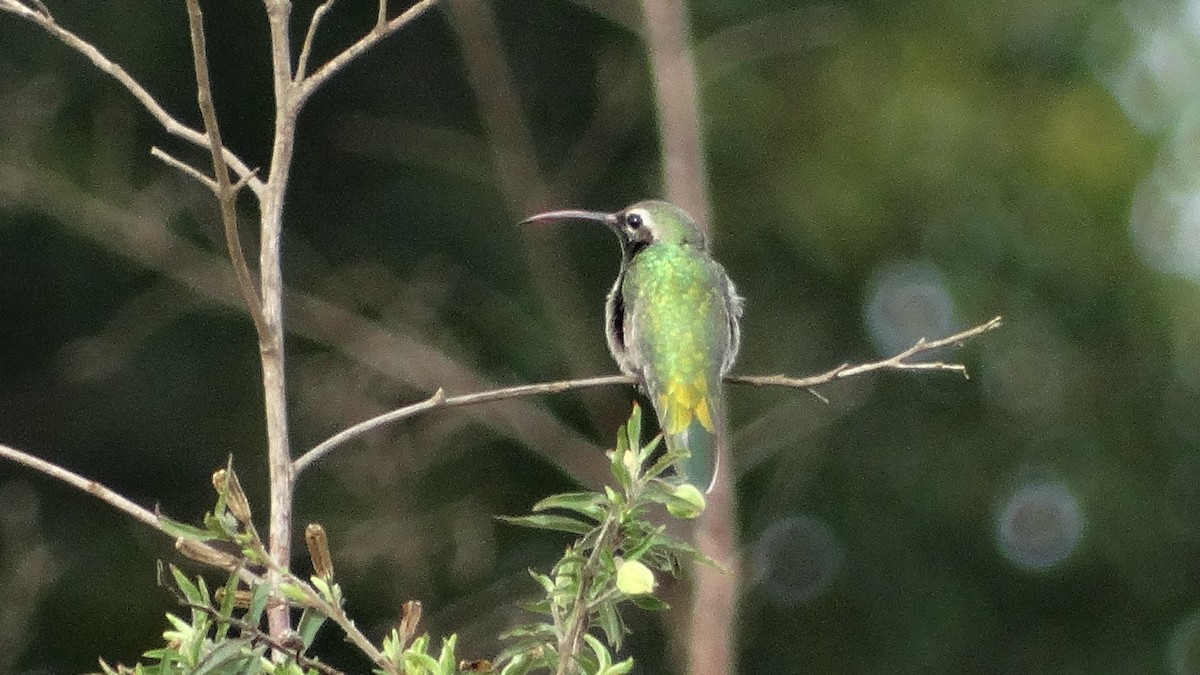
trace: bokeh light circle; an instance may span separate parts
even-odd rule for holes
[[[953,301],[948,290],[945,275],[929,261],[898,260],[887,263],[874,272],[868,287],[865,319],[870,339],[880,354],[891,355],[909,347],[922,338],[935,339],[952,333],[958,328]]]
[[[1067,559],[1077,549],[1084,530],[1084,514],[1078,502],[1065,485],[1057,482],[1039,482],[1024,485],[1015,490],[997,512],[995,523],[995,535],[1000,552],[1010,563],[1024,570],[1043,571],[1053,568]]]
[[[773,522],[761,535],[753,551],[751,564],[752,584],[764,593],[773,604],[787,606],[799,604],[813,599],[826,590],[841,570],[844,559],[843,548],[835,533],[823,520],[809,516],[792,516]]]

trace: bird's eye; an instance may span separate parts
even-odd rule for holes
[[[634,230],[640,229],[644,222],[640,214],[633,213],[626,216],[626,224],[629,229]]]

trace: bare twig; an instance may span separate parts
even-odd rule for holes
[[[969,376],[963,364],[936,362],[909,362],[912,357],[944,347],[961,343],[969,339],[1002,326],[1002,317],[997,316],[989,321],[950,336],[929,342],[922,339],[907,349],[889,358],[880,361],[857,365],[843,364],[824,373],[802,378],[794,378],[782,375],[760,376],[731,376],[726,379],[730,382],[758,386],[779,386],[805,389],[875,371],[886,370],[915,371],[946,371],[959,373],[965,377]]]
[[[412,417],[424,412],[441,408],[461,407],[523,396],[564,392],[581,389],[622,384],[634,384],[634,379],[623,375],[614,375],[582,379],[566,380],[503,388],[463,395],[447,397],[441,389],[423,401],[403,407],[361,422],[335,435],[306,452],[293,463],[293,470],[297,475],[314,462],[346,442],[381,426]]]
[[[155,513],[136,504],[114,491],[95,481],[88,479],[62,467],[6,445],[0,445],[0,456],[31,468],[98,498],[139,521],[165,532],[159,523],[158,517]]]
[[[242,297],[250,313],[260,341],[265,338],[267,329],[263,316],[262,304],[254,286],[254,280],[246,260],[239,233],[236,208],[237,191],[230,182],[229,173],[222,150],[224,146],[222,141],[213,100],[208,68],[203,19],[198,0],[186,0],[197,87],[197,98],[209,142],[216,187],[214,191],[220,206],[227,247]]]
[[[57,23],[40,2],[41,10],[35,10],[14,0],[0,0],[0,10],[14,14],[35,24],[66,45],[91,61],[98,69],[112,77],[130,93],[164,128],[167,132],[205,149],[209,149],[209,141],[206,135],[181,123],[162,107],[151,93],[117,63],[112,61],[93,45]],[[228,149],[223,149],[223,158],[241,178],[253,174],[244,162]],[[256,194],[260,194],[264,187],[262,181],[252,177],[247,184]]]
[[[319,26],[324,16],[332,7],[336,0],[327,0],[315,9],[311,18],[298,60],[294,77],[296,81],[302,81],[307,73],[307,66],[315,36]]]
[[[382,39],[392,34],[433,7],[439,0],[422,0],[397,16],[376,25],[367,34],[298,83],[299,87],[296,93],[298,102],[304,101],[327,80]]]
[[[162,525],[157,514],[133,502],[100,483],[86,478],[60,466],[6,445],[0,444],[0,457],[10,460],[28,467],[94,496],[120,511],[170,537],[175,538],[168,528]],[[281,572],[285,581],[291,583],[302,591],[309,603],[340,626],[350,640],[379,665],[385,665],[385,660],[340,608],[321,599],[309,585],[269,560],[268,567]],[[202,559],[196,552],[208,554],[210,560],[226,560],[231,558],[228,553],[199,541],[189,540],[189,547],[194,550],[187,556],[194,560]],[[239,572],[247,581],[254,582],[262,581],[255,575],[242,567]]]
[[[0,444],[0,458],[4,458],[33,469],[93,496],[137,520],[174,539],[175,535],[162,523],[158,514],[137,504],[102,484],[84,477],[63,467],[7,445]],[[201,541],[189,540],[189,545],[195,550],[207,555],[211,560],[228,559],[228,554]],[[243,569],[239,573],[250,582],[258,579],[251,571]]]
[[[215,194],[217,193],[218,187],[216,182],[199,170],[183,161],[176,158],[160,148],[156,146],[152,146],[151,151],[151,156],[176,169],[186,174],[201,184]]]
[[[384,425],[410,418],[432,410],[473,405],[526,396],[560,393],[598,387],[636,384],[635,378],[623,375],[610,375],[579,379],[563,380],[501,388],[449,397],[440,389],[425,400],[399,408],[358,423],[327,439],[303,454],[293,462],[293,472],[297,475],[333,450],[347,442]],[[794,378],[781,375],[759,376],[728,375],[724,380],[730,383],[807,389],[822,402],[829,403],[825,397],[811,389],[815,386],[880,370],[917,371],[941,370],[967,375],[964,365],[939,362],[908,362],[912,357],[950,345],[955,345],[1002,326],[1002,317],[995,317],[987,322],[947,337],[928,342],[923,338],[907,349],[887,359],[860,365],[843,364],[822,374],[801,378]]]

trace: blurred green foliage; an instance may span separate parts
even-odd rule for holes
[[[1200,515],[1200,293],[1184,267],[1195,257],[1187,187],[1198,185],[1185,126],[1195,113],[1167,85],[1191,79],[1190,5],[1034,0],[809,3],[692,1],[718,255],[748,300],[739,372],[809,374],[849,360],[875,359],[881,346],[1004,314],[1007,327],[942,358],[966,360],[973,378],[892,374],[825,388],[828,406],[793,390],[732,390],[741,531],[749,571],[740,627],[742,672],[1198,672]],[[233,453],[251,497],[265,494],[257,362],[250,323],[241,313],[170,276],[180,266],[221,257],[219,221],[204,191],[148,156],[152,144],[203,160],[169,137],[107,78],[35,28],[0,16],[0,441],[64,464],[182,520],[197,519],[209,497],[208,474]],[[289,346],[294,447],[301,451],[349,424],[446,386],[457,394],[473,380],[512,384],[613,371],[602,338],[602,299],[617,269],[617,248],[605,232],[564,227],[538,241],[513,225],[524,216],[500,179],[514,168],[488,148],[480,94],[472,90],[453,21],[435,12],[386,42],[328,84],[303,115],[285,234],[285,272],[291,287],[374,322],[392,351],[346,353],[366,335],[319,341],[298,330]],[[598,391],[531,402],[529,408],[435,413],[378,434],[336,454],[300,483],[299,522],[320,521],[329,529],[353,614],[369,633],[382,634],[405,599],[422,599],[432,634],[460,633],[460,651],[488,653],[495,636],[518,621],[510,604],[527,592],[525,569],[557,558],[558,541],[494,522],[574,483],[535,441],[544,431],[603,444],[628,410],[629,391]],[[154,585],[154,557],[172,557],[169,543],[85,496],[13,466],[0,465],[2,642],[0,672],[69,672],[134,658],[157,637],[172,600]],[[497,32],[546,177],[571,164],[581,137],[598,138],[549,205],[612,209],[660,192],[653,105],[634,4],[541,0],[494,5]],[[120,3],[49,3],[58,20],[100,45],[184,120],[197,124],[183,4],[132,0]],[[208,3],[209,49],[225,140],[255,167],[267,164],[271,123],[264,21],[257,3]],[[1134,203],[1163,153],[1178,157],[1167,193],[1180,220],[1139,231]],[[674,672],[668,628],[647,615],[627,646],[645,672]],[[314,56],[325,59],[371,25],[374,8],[346,3],[329,16]],[[1133,71],[1162,75],[1158,90],[1120,78]],[[297,36],[316,2],[296,3]],[[1173,102],[1156,116],[1142,114],[1147,101]],[[1154,45],[1139,71],[1124,66]]]

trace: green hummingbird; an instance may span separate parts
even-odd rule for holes
[[[606,332],[608,347],[623,374],[633,377],[653,406],[669,450],[687,453],[678,469],[681,481],[713,487],[723,453],[728,447],[723,378],[733,366],[739,347],[743,301],[722,265],[712,257],[707,236],[694,219],[676,205],[661,200],[647,200],[613,213],[573,210],[550,211],[527,218],[522,224],[540,221],[573,219],[606,223],[617,235],[621,246],[621,267],[606,303]]]

